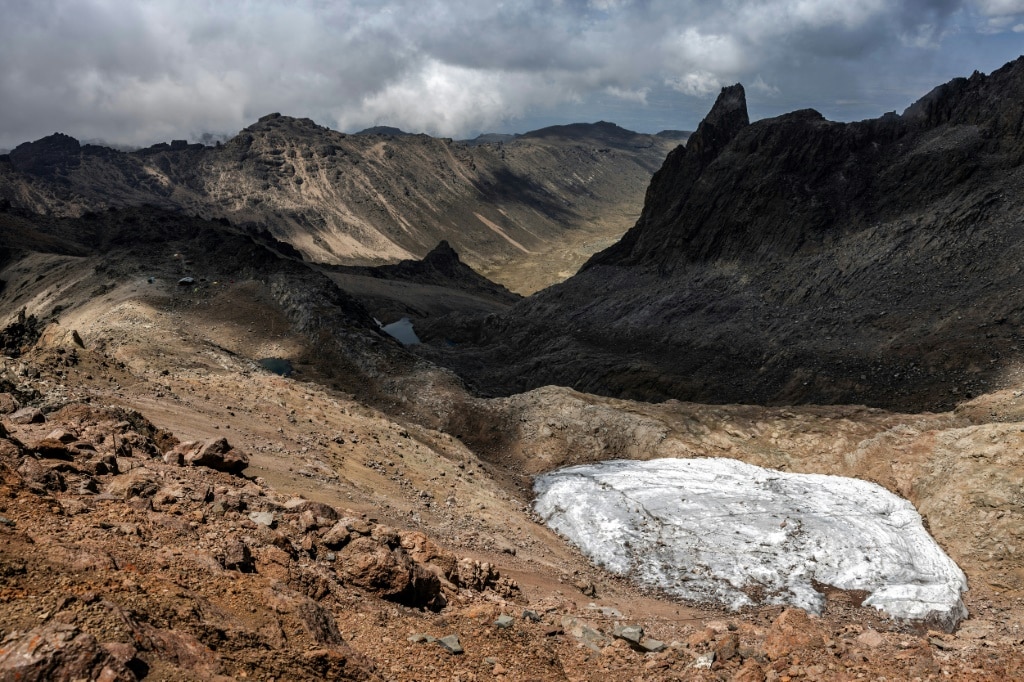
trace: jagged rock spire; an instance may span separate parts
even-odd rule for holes
[[[643,211],[635,226],[624,235],[620,242],[593,257],[583,268],[598,264],[632,264],[646,260],[646,255],[665,249],[665,236],[654,224],[668,224],[683,205],[702,173],[743,129],[750,125],[743,85],[737,84],[723,88],[711,110],[688,140],[685,147],[679,147],[670,153],[662,167],[653,177],[647,192]]]

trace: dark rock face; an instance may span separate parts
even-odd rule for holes
[[[81,146],[78,140],[70,136],[60,133],[54,134],[36,141],[21,144],[10,153],[10,162],[15,169],[35,175],[48,176],[54,175],[58,169],[74,168],[80,164]]]
[[[1024,64],[1024,57],[987,76],[978,74],[938,87],[902,114],[849,124],[834,123],[811,109],[749,124],[741,86],[726,88],[687,145],[672,152],[650,184],[641,218],[620,242],[593,257],[578,275],[513,307],[509,313],[478,322],[459,349],[422,349],[436,360],[456,369],[483,393],[504,394],[552,383],[607,395],[646,400],[683,399],[711,402],[852,402],[906,409],[945,407],[978,391],[993,389],[1005,371],[1021,358],[1024,296],[1019,280],[1024,248],[1019,237],[1024,202],[1019,190],[1024,174]]]
[[[341,271],[370,276],[375,278],[395,280],[439,286],[484,296],[499,302],[508,304],[518,302],[522,297],[487,279],[462,262],[457,252],[446,240],[442,240],[420,260],[403,260],[396,264],[373,267],[360,267],[336,268]]]
[[[615,263],[626,265],[671,258],[679,242],[685,239],[685,234],[664,235],[663,225],[678,220],[693,192],[705,189],[699,182],[702,174],[719,156],[725,148],[749,123],[744,88],[738,84],[723,89],[710,112],[687,142],[686,147],[679,147],[670,153],[661,169],[656,173],[646,194],[644,210],[637,224],[620,242],[594,257],[590,263]]]

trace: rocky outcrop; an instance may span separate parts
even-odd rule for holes
[[[165,462],[188,466],[202,466],[232,474],[239,474],[248,467],[249,461],[248,455],[234,448],[223,438],[199,442],[186,442],[179,445],[165,455]]]
[[[465,292],[493,301],[502,305],[508,305],[520,301],[522,297],[510,291],[503,286],[490,281],[462,262],[458,254],[448,241],[442,240],[420,260],[403,260],[396,264],[373,267],[359,267],[337,268],[338,271],[377,278],[437,286],[456,291]]]
[[[58,679],[100,679],[112,682],[133,682],[140,678],[126,665],[135,659],[136,650],[128,644],[120,657],[121,648],[114,644],[103,646],[90,634],[82,631],[75,626],[51,622],[46,625],[38,627],[12,642],[6,643],[0,653],[0,677],[27,682],[41,682]]]
[[[53,177],[59,173],[78,167],[81,161],[81,145],[77,139],[61,133],[56,133],[36,141],[23,143],[10,152],[10,162],[15,169],[32,175]]]

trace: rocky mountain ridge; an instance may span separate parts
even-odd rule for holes
[[[483,392],[506,394],[552,383],[632,399],[754,403],[849,402],[907,409],[939,409],[1012,381],[1021,372],[1024,292],[1021,285],[1024,143],[1024,57],[987,76],[979,74],[938,87],[902,114],[849,124],[831,122],[809,110],[749,124],[742,87],[727,87],[685,148],[673,150],[651,182],[639,221],[618,243],[595,255],[576,276],[475,325],[457,319],[450,332],[438,321],[433,335],[449,338],[460,329],[463,346],[423,350],[433,359],[457,370]]]
[[[272,114],[261,119],[224,144],[211,147],[179,140],[128,153],[80,142],[60,133],[18,147],[0,159],[0,200],[40,213],[74,216],[112,206],[150,205],[208,218],[220,218],[266,230],[316,262],[332,264],[377,264],[423,256],[441,240],[449,240],[474,268],[493,278],[511,269],[503,282],[526,294],[568,275],[596,250],[618,238],[639,211],[643,188],[667,151],[682,140],[626,132],[609,124],[577,124],[571,138],[543,136],[506,142],[468,144],[421,135],[394,135],[390,129],[372,129],[356,136],[335,132],[310,121]],[[545,273],[525,262],[547,256],[560,265]]]

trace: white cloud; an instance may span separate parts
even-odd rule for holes
[[[704,98],[716,93],[723,87],[723,83],[714,75],[709,72],[702,71],[684,74],[667,80],[666,84],[675,90],[685,95]]]
[[[985,18],[984,22],[977,28],[979,32],[985,34],[996,34],[1008,31],[1018,32],[1017,27],[1021,25],[1020,21],[1024,16],[1024,0],[974,0],[979,11]]]
[[[766,82],[760,74],[757,74],[750,85],[750,89],[754,92],[758,93],[767,97],[777,97],[781,95],[781,89]]]
[[[417,70],[407,72],[403,78],[376,92],[369,93],[355,106],[348,105],[336,111],[336,122],[339,128],[350,129],[379,124],[393,125],[412,131],[422,131],[441,136],[459,136],[467,130],[491,129],[495,124],[522,116],[526,109],[542,102],[569,101],[577,97],[571,90],[565,90],[554,82],[534,79],[520,73],[488,71],[449,65],[430,59]]]
[[[1024,0],[975,0],[975,3],[983,14],[990,16],[1000,16],[1016,14],[1024,14]]]
[[[650,92],[650,88],[629,89],[615,86],[609,86],[604,89],[606,93],[618,99],[639,104],[646,104],[648,96]]]

